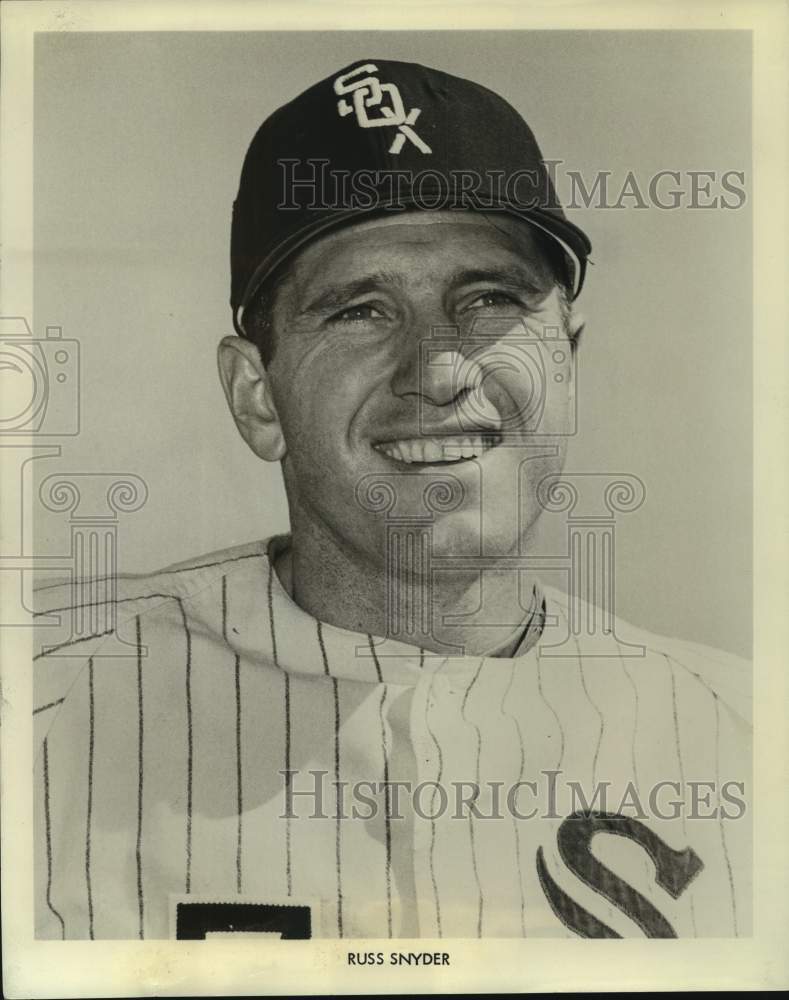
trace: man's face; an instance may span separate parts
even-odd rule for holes
[[[434,554],[479,553],[483,536],[486,555],[515,550],[540,513],[535,487],[546,474],[560,470],[565,450],[574,353],[560,291],[529,225],[513,218],[454,212],[410,212],[342,228],[309,245],[293,262],[288,279],[278,292],[273,319],[275,347],[269,369],[270,384],[286,447],[283,468],[294,530],[327,530],[344,548],[376,561],[382,557],[386,513],[375,501],[383,499],[391,517],[426,518],[434,524]],[[431,484],[447,484],[452,498],[442,504],[441,488],[426,493]]]

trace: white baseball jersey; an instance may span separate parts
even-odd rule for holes
[[[35,808],[37,936],[47,938],[184,938],[239,931],[298,937],[735,937],[751,933],[749,666],[732,656],[616,623],[617,655],[587,656],[581,642],[557,644],[568,637],[568,599],[558,591],[543,589],[544,627],[538,641],[519,656],[447,657],[320,623],[294,604],[273,573],[268,542],[256,542],[147,576],[122,578],[75,611],[69,585],[38,590],[39,634],[35,667],[36,784]]]

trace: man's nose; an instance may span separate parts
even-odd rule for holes
[[[435,406],[447,406],[477,388],[481,379],[481,372],[478,365],[472,360],[464,357],[459,333],[456,327],[447,326],[446,321],[442,325],[422,326],[421,336],[413,327],[400,341],[398,363],[392,379],[392,389],[395,395],[402,397],[412,396],[419,397]]]

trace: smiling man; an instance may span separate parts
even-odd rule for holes
[[[560,208],[533,134],[515,109],[480,85],[414,64],[361,59],[307,90],[266,119],[249,147],[233,212],[231,304],[237,333],[219,344],[219,371],[240,435],[262,460],[281,464],[292,531],[115,584],[112,628],[42,649],[37,658],[37,932],[41,937],[196,938],[235,931],[296,937],[733,936],[750,934],[749,681],[746,665],[713,650],[645,633],[541,584],[531,547],[540,512],[555,498],[575,417],[576,370],[583,321],[576,305],[591,244]],[[41,589],[41,612],[68,610],[69,591]]]
[[[395,490],[400,510],[424,516],[423,490],[434,482],[456,487],[458,505],[434,520],[431,555],[478,556],[483,532],[487,554],[515,554],[541,511],[535,488],[549,473],[560,471],[569,420],[573,354],[582,320],[571,313],[543,234],[518,218],[470,212],[413,210],[354,223],[318,238],[299,253],[278,282],[276,292],[248,315],[249,339],[227,338],[220,348],[220,365],[227,396],[243,437],[262,459],[282,462],[293,531],[275,566],[299,605],[323,621],[354,630],[387,636],[385,617],[393,567],[384,565],[387,519],[358,501],[359,484],[369,481]],[[470,611],[479,601],[479,569],[444,572],[428,584],[433,631],[424,635],[424,648],[440,651],[451,645],[470,654],[511,650],[524,614],[511,568],[485,573],[489,600],[497,606],[498,625],[445,626],[445,617]],[[563,381],[541,401],[542,387],[526,376],[544,329],[554,330],[551,351],[563,350],[563,361],[554,368]],[[533,458],[519,494],[519,480],[526,450],[538,437],[558,442]],[[482,487],[493,496],[519,499],[520,518],[499,499],[487,512],[482,500]],[[425,356],[434,330],[445,330],[442,349]],[[537,432],[534,427],[535,396],[542,404]]]

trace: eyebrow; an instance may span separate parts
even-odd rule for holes
[[[356,280],[337,286],[332,286],[309,302],[305,308],[299,311],[299,315],[313,315],[325,313],[340,308],[354,297],[375,291],[386,285],[403,288],[403,277],[395,272],[383,271],[377,271],[366,275]]]
[[[453,274],[450,280],[450,288],[454,289],[463,285],[488,283],[508,285],[536,292],[542,292],[546,290],[539,282],[540,278],[532,273],[527,269],[518,265],[503,265],[489,268],[464,269]]]

